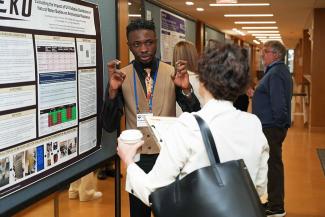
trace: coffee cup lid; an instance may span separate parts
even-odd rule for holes
[[[131,130],[126,130],[122,131],[121,135],[120,136],[121,139],[124,140],[138,140],[142,139],[143,135],[141,131],[136,129],[129,129]]]

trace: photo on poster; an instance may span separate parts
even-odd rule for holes
[[[60,158],[62,159],[68,156],[68,141],[66,140],[64,141],[62,141],[59,143],[60,147]]]
[[[0,188],[4,186],[9,184],[10,169],[9,162],[9,157],[4,157],[6,158],[1,158],[0,161]]]
[[[52,166],[53,162],[52,164],[52,157],[53,153],[52,148],[52,142],[47,142],[46,145],[46,160],[47,164],[46,165],[47,167]]]
[[[16,181],[23,178],[24,176],[25,161],[24,156],[24,151],[18,153],[13,155],[13,170],[14,180]]]
[[[53,164],[56,164],[58,162],[59,158],[59,153],[58,142],[56,141],[54,142],[53,143],[53,155],[52,160],[53,158]]]
[[[87,39],[77,38],[77,42],[78,60],[78,66],[81,67],[89,67],[96,66],[96,40],[94,39]]]
[[[25,152],[25,166],[24,173],[25,171],[25,176],[28,176],[35,173],[36,171],[36,147],[28,149]]]
[[[68,155],[70,155],[76,153],[77,149],[76,140],[74,139],[69,139],[68,142]]]
[[[36,149],[37,155],[36,153],[37,158],[36,158],[37,160],[37,164],[36,162],[37,168],[37,172],[38,172],[44,169],[45,168],[44,161],[44,145],[39,145],[39,147],[38,145]]]

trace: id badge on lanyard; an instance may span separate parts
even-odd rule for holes
[[[157,75],[157,71],[154,75],[154,79],[152,88],[151,92],[151,96],[148,102],[149,106],[149,112],[144,113],[140,113],[139,109],[139,105],[137,93],[136,80],[136,73],[134,67],[133,68],[133,72],[134,88],[134,92],[136,107],[137,116],[136,119],[137,123],[137,127],[148,127],[148,122],[147,124],[146,117],[149,116],[153,116],[152,107],[152,100],[154,91],[154,87],[156,82]],[[158,67],[157,65],[157,69],[158,71]]]
[[[137,116],[137,127],[148,127],[148,122],[147,124],[146,117],[149,116],[153,116],[153,113],[138,113]]]

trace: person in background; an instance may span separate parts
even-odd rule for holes
[[[199,89],[200,94],[205,103],[204,107],[199,111],[194,113],[200,116],[209,126],[216,143],[221,162],[224,162],[237,159],[243,159],[248,169],[252,179],[260,196],[266,194],[267,176],[268,144],[262,130],[262,126],[260,121],[255,115],[237,110],[233,106],[233,102],[239,94],[246,90],[249,80],[248,65],[238,46],[227,44],[220,44],[212,49],[207,49],[199,62],[198,73],[198,77],[200,82]],[[193,171],[206,166],[210,165],[199,127],[193,115],[189,113],[185,112],[178,118],[173,125],[163,132],[159,131],[163,143],[157,160],[152,170],[147,174],[136,164],[132,160],[137,151],[143,144],[142,141],[132,146],[126,144],[119,141],[117,150],[120,157],[127,167],[127,175],[129,178],[129,185],[126,190],[142,200],[145,204],[149,205],[149,195],[158,188],[165,186],[175,181],[176,177],[180,174],[180,179]]]
[[[140,151],[140,159],[136,164],[147,174],[152,168],[158,156],[159,148],[151,134],[145,120],[145,115],[166,116],[176,116],[176,101],[183,110],[190,112],[200,110],[200,105],[198,100],[194,94],[190,83],[185,61],[178,61],[176,68],[162,62],[155,57],[157,46],[157,41],[154,22],[143,19],[137,19],[130,22],[127,28],[127,35],[128,45],[135,58],[133,62],[122,69],[118,69],[119,61],[113,60],[108,62],[109,81],[107,94],[102,112],[103,128],[109,132],[119,129],[120,119],[125,111],[126,129],[139,128],[144,136],[144,144]],[[150,217],[151,213],[151,209],[130,193],[130,217]],[[128,176],[126,183],[128,187]]]
[[[190,82],[192,86],[194,93],[197,97],[200,103],[201,107],[203,107],[203,100],[199,95],[199,91],[198,93],[199,87],[199,80],[198,82],[197,74],[198,54],[194,44],[188,41],[179,41],[175,46],[173,52],[173,57],[172,64],[175,68],[177,62],[180,60],[186,61],[187,65],[187,69],[189,76]],[[176,105],[176,116],[178,117],[182,112],[182,111],[179,105]]]
[[[266,69],[263,77],[256,88],[252,100],[252,113],[258,116],[261,121],[264,133],[268,141],[270,148],[270,157],[268,161],[268,202],[266,206],[266,215],[269,217],[281,217],[286,215],[284,207],[284,170],[282,158],[282,144],[286,136],[287,131],[291,124],[291,109],[292,87],[292,79],[289,71],[284,62],[284,60],[286,53],[286,48],[278,41],[269,41],[264,44],[262,54],[263,63]]]
[[[93,173],[90,173],[70,184],[70,189],[69,187],[68,195],[69,199],[78,199],[79,197],[79,201],[84,202],[93,200],[98,199],[102,197],[102,192],[98,191],[95,190],[95,178]]]
[[[114,159],[110,159],[106,161],[105,165],[99,168],[97,172],[97,178],[100,180],[104,180],[108,178],[106,177],[115,177],[115,176]],[[122,176],[121,174],[120,176]]]

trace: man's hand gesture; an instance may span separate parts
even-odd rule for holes
[[[187,71],[187,61],[182,60],[178,60],[175,64],[175,73],[172,77],[173,80],[175,85],[180,87],[183,90],[188,90],[191,88],[189,80],[189,75]]]
[[[114,60],[112,60],[107,63],[109,80],[109,97],[110,99],[114,99],[115,98],[119,88],[121,87],[126,75],[118,69],[117,68],[116,66],[120,64],[120,61],[116,59]]]

